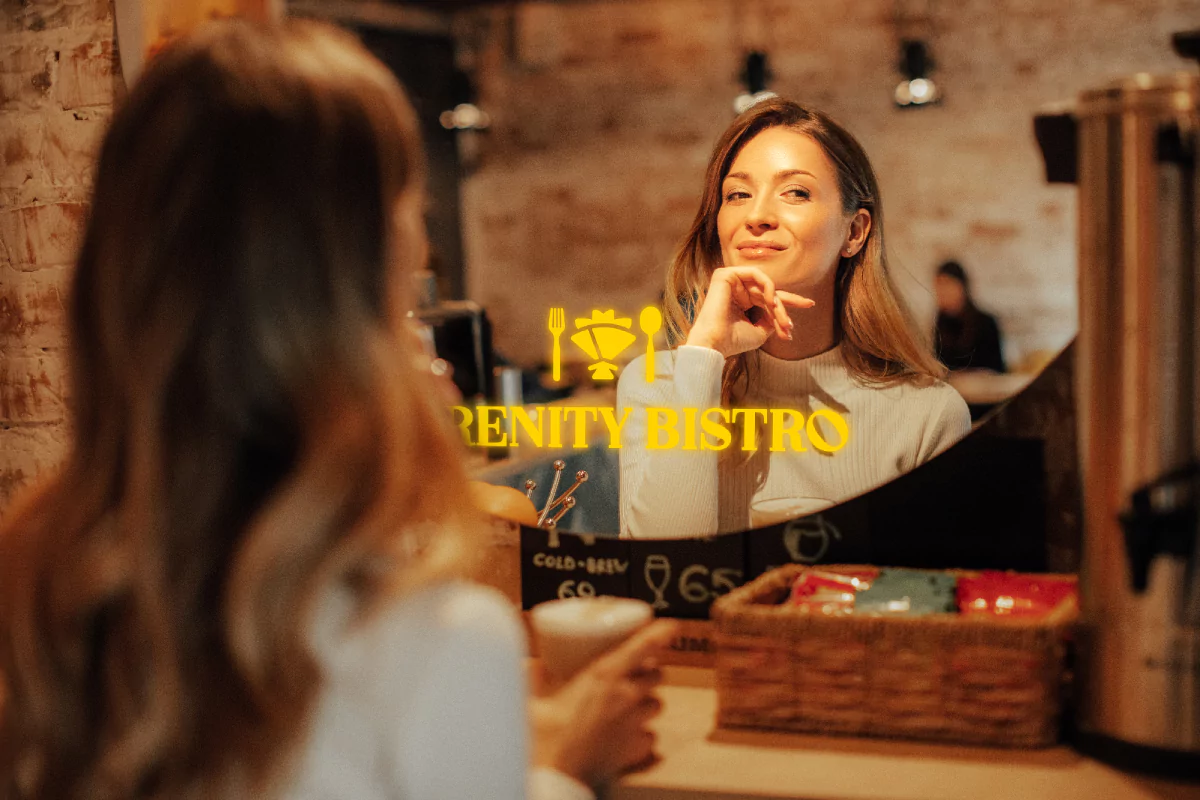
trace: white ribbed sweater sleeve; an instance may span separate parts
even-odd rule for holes
[[[625,538],[686,538],[716,534],[718,527],[718,451],[648,448],[648,408],[670,408],[681,414],[683,409],[705,409],[719,406],[721,377],[724,360],[716,350],[684,345],[674,351],[656,354],[656,377],[648,384],[645,379],[645,356],[639,357],[624,369],[618,387],[618,409],[632,409],[621,435],[620,466],[620,504],[621,536]]]
[[[493,590],[456,581],[416,592],[361,625],[351,627],[353,600],[333,592],[319,612],[312,643],[325,671],[323,691],[294,783],[283,796],[289,800],[386,800],[399,797],[426,800],[596,800],[591,788],[554,770],[528,767],[529,727],[522,660],[526,652],[524,627],[506,599]]]
[[[526,798],[530,800],[596,800],[592,790],[564,774],[545,768],[527,769],[527,716],[524,687],[525,676],[520,662],[526,651],[523,629],[505,600],[496,594],[469,587],[439,609],[437,644],[431,648],[419,690],[408,705],[403,734],[397,744],[396,783],[423,800],[460,800],[464,798]]]
[[[943,391],[941,404],[928,420],[918,452],[917,465],[925,462],[960,440],[970,432],[971,422],[969,409],[962,397],[955,391]]]

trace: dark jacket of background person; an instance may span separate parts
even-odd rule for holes
[[[987,369],[1000,373],[1007,372],[1003,354],[1001,333],[995,317],[979,309],[973,302],[965,272],[957,262],[948,262],[938,269],[938,277],[956,280],[961,284],[964,297],[963,305],[958,315],[939,308],[935,330],[935,340],[938,358],[951,370],[974,369]]]

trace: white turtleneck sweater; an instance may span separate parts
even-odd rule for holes
[[[621,536],[628,538],[685,538],[749,529],[772,513],[809,513],[865,492],[915,468],[969,433],[971,422],[966,403],[950,385],[933,379],[878,387],[861,384],[850,374],[838,347],[807,359],[787,361],[756,350],[751,355],[751,388],[737,408],[796,409],[807,419],[813,410],[830,409],[845,418],[849,433],[845,446],[833,453],[822,453],[802,436],[803,452],[770,450],[772,439],[768,420],[748,461],[740,453],[682,449],[648,449],[648,407],[702,410],[719,406],[723,357],[715,350],[687,345],[655,355],[655,381],[645,381],[645,355],[625,367],[618,385],[618,410],[632,409],[621,433],[620,468],[620,504]],[[823,418],[817,425],[832,445],[840,439]]]

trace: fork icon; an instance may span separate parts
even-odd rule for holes
[[[553,349],[552,378],[557,383],[560,379],[560,365],[561,359],[560,338],[566,327],[565,322],[565,308],[552,308],[549,313],[548,328],[554,338]]]

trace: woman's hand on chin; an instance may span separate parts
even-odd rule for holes
[[[789,292],[776,289],[774,283],[762,270],[755,267],[721,267],[713,271],[707,293],[690,330],[685,344],[710,348],[719,352],[726,358],[761,347],[773,334],[791,340],[794,325],[788,313],[788,308],[806,309],[815,306],[814,300]]]

